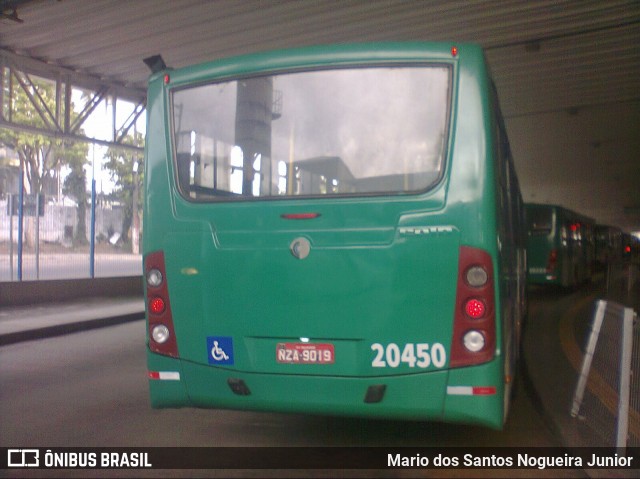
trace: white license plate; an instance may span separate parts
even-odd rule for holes
[[[324,343],[278,343],[276,347],[276,360],[278,363],[295,364],[333,364],[335,360],[334,344]]]

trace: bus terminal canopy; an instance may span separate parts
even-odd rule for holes
[[[346,0],[329,4],[312,0],[291,1],[229,0],[138,0],[134,2],[67,0],[52,2],[37,0],[4,0],[0,2],[0,74],[4,83],[16,81],[23,90],[45,78],[56,95],[53,108],[36,95],[31,98],[45,133],[61,138],[82,138],[82,123],[102,102],[127,102],[127,115],[118,116],[108,137],[90,140],[118,146],[144,113],[146,84],[150,71],[142,60],[160,53],[168,66],[175,68],[235,55],[298,46],[335,43],[415,40],[477,42],[485,49],[500,98],[526,200],[573,203],[570,207],[600,208],[597,219],[640,231],[640,200],[633,194],[640,179],[634,153],[640,150],[636,133],[640,128],[640,55],[637,47],[640,36],[640,3],[634,0],[570,1],[560,5],[554,0],[535,2],[481,0],[476,2],[454,1]],[[6,96],[2,101],[0,128],[28,128],[11,117]],[[532,141],[530,123],[547,127],[541,134],[553,155],[540,152],[541,143]],[[68,104],[71,90],[84,93],[79,117],[72,117]],[[600,182],[599,193],[594,196],[594,181]],[[581,145],[567,144],[581,137]]]

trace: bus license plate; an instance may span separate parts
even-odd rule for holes
[[[278,363],[297,364],[333,364],[335,359],[334,345],[326,343],[278,343],[276,347],[276,360]]]

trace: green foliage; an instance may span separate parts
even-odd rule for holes
[[[83,244],[87,242],[85,232],[86,190],[83,167],[87,160],[88,144],[81,142],[70,142],[35,133],[0,128],[0,144],[5,145],[17,153],[25,175],[25,189],[27,193],[34,194],[41,193],[46,180],[54,178],[63,165],[70,166],[72,173],[72,178],[65,182],[65,188],[77,201],[78,225],[75,242]],[[32,76],[28,78],[21,73],[16,73],[9,82],[10,75],[5,75],[5,84],[1,85],[4,90],[5,104],[1,106],[13,123],[31,127],[45,129],[55,122],[50,116],[56,111],[56,96],[54,83],[45,79]],[[26,237],[28,247],[35,239],[28,231]],[[71,115],[72,120],[78,115],[73,112],[73,104]]]
[[[115,184],[115,188],[114,193],[124,206],[124,211],[122,228],[121,232],[123,239],[128,240],[133,218],[133,207],[134,203],[133,196],[137,194],[135,204],[142,205],[143,163],[144,157],[142,153],[137,153],[133,151],[112,147],[108,149],[106,156],[107,162],[105,165],[111,172],[111,177]],[[144,147],[144,136],[140,133],[136,133],[135,136],[127,136],[123,141],[123,143],[140,147]],[[134,163],[138,163],[137,173],[134,173]]]
[[[0,129],[0,143],[6,145],[17,153],[24,168],[25,174],[25,186],[28,193],[36,194],[42,192],[42,186],[46,178],[51,178],[56,170],[62,165],[83,164],[86,160],[88,144],[79,142],[71,143],[39,134],[5,129]],[[39,128],[43,128],[47,126],[42,116],[34,106],[32,99],[38,104],[48,122],[53,121],[47,117],[46,111],[55,112],[55,84],[44,79],[31,77],[32,87],[27,87],[28,95],[15,77],[9,84],[9,76],[5,75],[6,82],[3,86],[7,105],[2,105],[10,116],[13,123]]]
[[[43,134],[0,128],[0,144],[5,145],[17,153],[25,173],[25,189],[28,194],[43,193],[43,187],[47,180],[56,178],[63,166],[71,170],[64,181],[63,193],[77,201],[77,226],[74,244],[87,244],[85,214],[88,206],[87,175],[84,168],[88,163],[88,143],[57,139]],[[25,131],[30,128],[47,130],[53,129],[56,122],[52,117],[56,111],[56,99],[55,82],[46,79],[8,70],[9,74],[4,75],[4,84],[0,85],[3,89],[4,104],[0,105],[6,118],[10,118],[11,123],[26,126]],[[143,155],[112,147],[108,150],[106,167],[111,171],[111,175],[116,185],[114,195],[124,206],[124,218],[122,228],[122,238],[128,238],[133,216],[132,206],[134,192],[137,192],[137,205],[141,204]],[[144,138],[142,134],[136,133],[125,138],[122,142],[140,147],[144,147]],[[70,120],[72,125],[78,116],[71,102]],[[57,106],[64,108],[66,89],[62,89],[61,97]],[[138,173],[133,174],[133,165],[137,161],[139,165]],[[74,133],[82,135],[83,131],[79,130]]]
[[[81,165],[75,165],[71,164],[71,171],[65,179],[63,191],[65,195],[72,197],[77,201],[77,227],[74,239],[74,244],[79,245],[84,245],[88,243],[86,236],[86,212],[87,202],[86,179],[86,174]]]

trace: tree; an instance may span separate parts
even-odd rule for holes
[[[87,196],[87,182],[86,173],[83,167],[87,160],[81,160],[77,158],[69,158],[69,165],[71,170],[65,179],[63,193],[67,196],[74,198],[77,204],[77,227],[73,241],[74,245],[85,245],[88,243],[86,235],[86,218]]]
[[[39,134],[22,132],[6,129],[0,129],[0,142],[10,148],[18,154],[22,171],[24,171],[24,185],[26,194],[40,194],[47,178],[53,178],[62,165],[67,164],[71,165],[73,172],[80,165],[86,163],[88,144],[78,142],[72,143]],[[46,128],[45,122],[27,94],[18,81],[9,82],[7,74],[5,84],[1,86],[4,90],[9,103],[8,107],[14,123],[40,128]],[[31,77],[28,89],[30,94],[39,98],[44,105],[51,111],[55,111],[55,89],[53,83],[41,78]],[[86,208],[86,190],[83,196],[80,192],[76,197],[78,204],[78,220],[84,224],[84,208]],[[27,221],[26,236],[26,247],[33,247],[34,239],[33,217]],[[82,235],[86,234],[82,228]]]
[[[106,153],[107,162],[105,166],[111,171],[111,177],[115,184],[115,194],[124,206],[121,236],[127,244],[132,244],[134,251],[137,238],[133,238],[131,232],[132,226],[136,220],[139,221],[138,207],[134,212],[134,205],[142,205],[143,163],[143,154],[111,146]],[[122,142],[126,144],[140,147],[144,147],[144,136],[140,133],[136,132],[133,136],[129,135]],[[134,165],[137,161],[137,171],[134,171]]]

